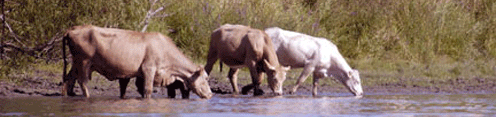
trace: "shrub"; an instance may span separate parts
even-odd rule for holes
[[[43,44],[57,36],[70,26],[85,24],[92,24],[97,26],[119,28],[139,31],[143,26],[142,22],[148,10],[164,6],[164,10],[159,13],[158,17],[152,17],[147,32],[156,31],[172,37],[175,43],[189,56],[197,61],[204,61],[208,50],[210,35],[213,30],[226,23],[247,25],[255,28],[262,29],[276,26],[285,29],[326,38],[336,44],[345,58],[349,59],[351,62],[368,60],[385,61],[406,61],[427,64],[431,64],[438,60],[448,59],[459,62],[475,60],[489,61],[496,56],[496,2],[492,0],[438,0],[434,1],[430,0],[283,0],[279,1],[269,0],[201,0],[159,0],[159,4],[152,6],[146,0],[89,0],[85,1],[65,0],[14,0],[5,2],[7,21],[11,26],[15,34],[21,38],[19,43],[11,34],[3,35],[3,41],[14,43],[20,46],[31,47]],[[24,70],[28,64],[38,62],[43,58],[60,58],[60,47],[56,47],[49,52],[36,51],[37,57],[10,49],[5,52],[4,58],[0,62],[3,65],[0,70],[4,76],[19,67]]]

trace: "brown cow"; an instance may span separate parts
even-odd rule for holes
[[[249,85],[243,89],[242,93],[246,94],[249,89],[254,88],[254,96],[261,95],[264,93],[258,88],[263,79],[262,72],[267,73],[269,86],[276,95],[282,95],[282,85],[286,77],[286,71],[290,69],[279,64],[278,59],[270,39],[263,31],[245,26],[225,24],[212,32],[210,46],[207,61],[205,68],[208,74],[210,74],[214,63],[219,59],[223,63],[227,64],[230,68],[228,76],[233,87],[234,93],[238,93],[239,91],[237,84],[237,77],[238,69],[244,67],[248,67],[251,75],[253,84]]]
[[[139,93],[145,98],[150,98],[152,93],[153,86],[166,86],[178,80],[184,83],[187,88],[195,93],[202,98],[211,98],[212,94],[207,81],[208,75],[202,67],[194,64],[190,59],[183,55],[181,51],[176,47],[170,38],[159,33],[143,33],[119,29],[103,28],[87,25],[75,26],[66,32],[64,38],[64,42],[63,50],[65,59],[65,46],[68,42],[73,59],[72,67],[68,75],[66,75],[66,60],[64,67],[64,86],[62,91],[63,95],[74,95],[73,89],[76,80],[77,80],[85,97],[89,97],[88,90],[86,84],[91,78],[91,72],[96,71],[111,81],[119,79],[121,93],[121,97],[125,97],[125,91],[131,77],[137,77],[136,84]]]

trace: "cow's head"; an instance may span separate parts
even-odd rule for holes
[[[193,75],[188,79],[187,84],[188,88],[190,89],[196,94],[200,97],[203,98],[210,99],[213,95],[213,93],[212,93],[209,85],[207,80],[208,76],[206,72],[203,68],[204,67],[200,67],[199,70],[195,71]]]
[[[362,85],[361,87],[361,82],[360,78],[359,73],[358,71],[353,69],[353,70],[350,71],[346,73],[345,78],[344,76],[342,80],[341,78],[341,81],[350,91],[351,92],[356,96],[362,96],[363,94]]]
[[[286,78],[286,72],[290,69],[289,65],[288,67],[284,67],[280,65],[274,66],[270,64],[267,60],[264,60],[264,62],[268,69],[268,71],[266,71],[268,78],[267,78],[269,86],[276,95],[282,95],[283,91],[282,90],[283,81],[284,82]]]

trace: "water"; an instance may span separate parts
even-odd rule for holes
[[[256,97],[248,96],[218,95],[209,100],[195,98],[186,100],[180,99],[170,99],[163,97],[156,97],[147,100],[138,98],[120,99],[116,96],[102,97],[92,97],[88,99],[81,97],[36,97],[8,98],[0,99],[0,116],[30,116],[34,115],[39,116],[196,116],[304,116],[408,116],[412,115],[433,116],[496,116],[496,94],[471,94],[441,95],[437,94],[429,95],[366,95],[361,98],[331,95],[314,97],[310,95],[290,95],[273,97],[269,96]]]

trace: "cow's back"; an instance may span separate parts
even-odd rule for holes
[[[234,25],[226,24],[213,31],[211,42],[211,49],[217,49],[219,58],[224,62],[229,65],[236,65],[243,64],[246,57],[253,57],[257,59],[261,59],[264,53],[264,47],[267,47],[266,41],[271,41],[269,40],[265,40],[264,36],[266,36],[262,31],[245,26],[239,25]],[[272,47],[272,45],[269,46]]]
[[[321,67],[328,67],[332,55],[335,51],[336,47],[331,42],[324,38],[315,37],[308,35],[296,32],[284,30],[277,27],[272,27],[274,28],[269,28],[264,31],[271,37],[271,38],[277,53],[279,61],[282,65],[286,65],[291,66],[296,68],[299,67],[303,67],[310,62],[315,64]]]
[[[108,28],[102,28],[94,26],[79,26],[68,32],[71,39],[70,44],[71,51],[74,57],[80,60],[87,60],[91,61],[92,69],[100,73],[110,79],[122,77],[133,77],[139,74],[139,69],[146,55],[154,57],[153,53],[146,52],[149,50],[153,50],[153,44],[164,43],[164,39],[161,39],[160,34],[150,33],[140,33],[138,32],[125,30]]]

